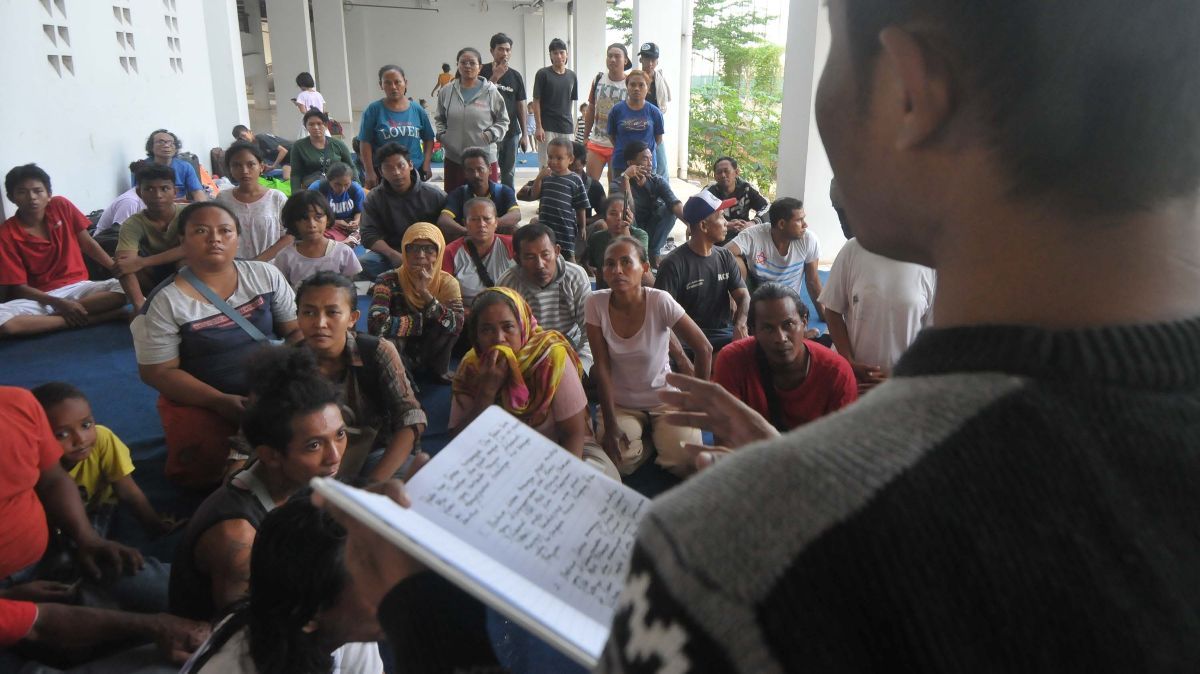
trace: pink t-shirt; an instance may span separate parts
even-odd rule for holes
[[[534,429],[552,441],[561,444],[560,434],[558,432],[558,422],[564,421],[575,416],[587,406],[587,399],[578,373],[571,367],[563,375],[558,389],[551,403],[551,412],[544,423]],[[474,401],[464,396],[454,395],[452,399],[448,428],[454,429],[462,424],[466,408],[473,406]]]
[[[587,300],[585,307],[585,320],[588,325],[601,327],[608,348],[611,372],[610,377],[614,404],[628,409],[647,410],[663,404],[657,395],[660,390],[672,388],[666,383],[665,376],[670,371],[669,358],[669,345],[670,329],[686,314],[681,305],[667,292],[646,287],[646,315],[640,330],[630,338],[619,337],[614,331],[609,313],[610,289],[593,292]]]

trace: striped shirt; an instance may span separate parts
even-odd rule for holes
[[[801,238],[791,242],[786,255],[780,255],[771,237],[771,224],[760,224],[745,229],[732,241],[741,251],[756,286],[763,283],[774,282],[789,286],[800,292],[804,285],[804,268],[807,263],[816,263],[820,257],[820,243],[813,231],[807,230]]]
[[[590,370],[593,361],[585,327],[585,304],[592,291],[591,283],[583,267],[561,258],[557,260],[558,271],[554,280],[542,288],[527,279],[519,266],[510,267],[497,281],[497,285],[514,289],[529,303],[531,310],[541,327],[561,332],[574,346],[586,372]]]
[[[553,230],[564,255],[573,260],[577,225],[577,210],[592,208],[581,178],[575,172],[562,175],[551,175],[542,179],[538,215],[540,222]]]

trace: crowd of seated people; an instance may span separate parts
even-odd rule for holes
[[[821,250],[797,199],[781,198],[771,204],[738,176],[736,159],[718,159],[713,184],[681,201],[659,167],[662,116],[648,99],[656,74],[629,68],[626,50],[613,48],[609,77],[596,80],[607,99],[586,146],[563,133],[545,134],[544,165],[519,193],[496,179],[497,144],[505,142],[499,89],[478,73],[478,51],[460,52],[459,75],[440,95],[436,137],[456,143],[450,162],[460,184],[447,193],[429,181],[433,131],[428,115],[407,101],[404,70],[392,64],[380,70],[381,99],[362,135],[363,183],[342,140],[326,134],[327,116],[317,107],[303,113],[307,136],[293,143],[240,125],[223,156],[228,185],[211,199],[173,133],[159,129],[146,142],[147,157],[132,166],[134,187],[109,210],[111,257],[89,232],[90,222],[70,201],[51,192],[51,177],[33,163],[11,169],[4,186],[18,212],[0,226],[0,336],[21,336],[126,318],[139,378],[156,392],[169,483],[205,498],[184,523],[158,513],[137,484],[128,446],[93,417],[86,395],[66,382],[45,383],[32,406],[20,390],[0,389],[0,416],[19,420],[0,448],[21,459],[4,495],[20,501],[9,512],[26,527],[1,546],[0,643],[37,655],[67,631],[79,629],[63,662],[106,653],[106,645],[155,640],[159,645],[115,654],[120,658],[179,659],[210,638],[187,671],[283,671],[299,661],[322,670],[378,671],[379,652],[350,643],[380,638],[372,607],[359,606],[339,552],[345,533],[304,499],[303,488],[314,475],[360,484],[407,478],[430,456],[420,451],[429,420],[418,395],[424,386],[449,386],[449,431],[456,434],[490,405],[498,405],[600,472],[619,482],[649,463],[681,480],[695,472],[706,429],[671,402],[679,386],[715,385],[782,432],[849,405],[883,379],[908,341],[928,322],[934,282],[928,269],[893,269],[852,243],[840,254],[824,289],[816,272]],[[104,538],[106,520],[117,506],[129,509],[152,537],[182,529],[170,566]],[[100,574],[79,587],[49,579],[41,558],[48,547],[78,559],[75,576]],[[829,319],[836,352],[811,340],[804,289]],[[664,242],[678,219],[687,226],[688,242],[664,255]],[[881,277],[910,287],[884,296],[862,290]],[[279,168],[293,184],[290,198],[261,178]],[[587,168],[598,153],[610,170],[611,192]],[[43,510],[61,533],[61,545],[28,517]],[[460,109],[473,92],[489,101],[481,118]],[[538,201],[537,216],[524,224],[519,201]],[[84,256],[113,278],[89,279]],[[707,450],[718,453],[730,439],[717,434]],[[82,597],[103,597],[104,608],[81,605]],[[362,329],[359,296],[370,298]]]

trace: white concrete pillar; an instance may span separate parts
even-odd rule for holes
[[[325,98],[329,116],[342,124],[347,138],[351,137],[354,132],[346,37],[346,22],[342,2],[318,2],[312,3],[315,38],[315,48],[318,76],[318,89]]]
[[[252,1],[245,4],[248,21],[249,37],[243,42],[243,60],[244,68],[254,99],[254,109],[259,110],[268,110],[270,106],[269,78],[266,63],[266,55],[262,29],[262,19],[260,3]]]
[[[817,85],[828,54],[830,38],[827,7],[819,6],[819,0],[790,0],[788,18],[788,38],[786,46],[777,186],[776,195],[803,199],[809,225],[821,242],[822,263],[831,263],[844,243],[844,237],[828,196],[832,173],[815,121],[813,104]]]
[[[790,0],[785,58],[779,152],[780,159],[777,176],[777,195],[801,198],[804,194],[813,114],[813,96],[815,89],[816,47],[819,0]]]
[[[602,0],[575,0],[574,9],[575,44],[569,45],[572,49],[568,67],[575,71],[578,78],[580,102],[586,102],[589,95],[588,88],[597,73],[605,71],[606,25],[606,2]]]
[[[669,174],[676,175],[677,165],[676,149],[680,131],[676,116],[682,106],[677,97],[682,90],[680,75],[682,62],[685,57],[682,51],[684,6],[685,0],[633,0],[633,43],[630,47],[630,55],[635,68],[639,67],[637,52],[642,44],[653,41],[660,49],[659,68],[671,89],[672,99],[666,106],[664,143],[666,147]]]
[[[533,77],[539,69],[549,63],[545,45],[549,38],[545,38],[545,22],[544,15],[531,13],[523,16],[523,33],[519,44],[514,45],[514,52],[520,51],[522,66],[520,70],[526,84],[528,100],[532,100]],[[515,52],[511,58],[515,66],[518,59]]]
[[[681,51],[682,57],[680,65],[680,86],[675,95],[678,102],[673,115],[679,129],[676,147],[677,177],[687,180],[690,165],[691,58],[693,42],[693,6],[689,1],[684,7],[682,22]]]
[[[235,125],[248,123],[248,115],[244,68],[242,60],[240,32],[238,25],[235,0],[210,0],[203,3],[203,9],[212,82],[212,101],[219,138],[224,138]]]
[[[307,0],[266,0],[267,18],[270,35],[273,77],[276,91],[278,130],[284,137],[294,137],[300,133],[302,116],[295,105],[289,101],[299,92],[294,79],[301,72],[315,73],[312,31]]]

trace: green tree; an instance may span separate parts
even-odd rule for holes
[[[696,0],[694,5],[693,50],[714,62],[719,76],[715,82],[693,88],[690,104],[689,162],[691,171],[706,176],[711,174],[712,163],[718,156],[727,155],[737,158],[743,177],[768,194],[773,194],[777,166],[782,94],[782,46],[767,43],[760,35],[774,16],[754,14],[749,0]]]
[[[631,2],[628,0],[616,0],[618,1],[608,6],[606,13],[607,22],[610,29],[620,32],[620,38],[621,42],[628,45],[632,43],[633,23]]]

